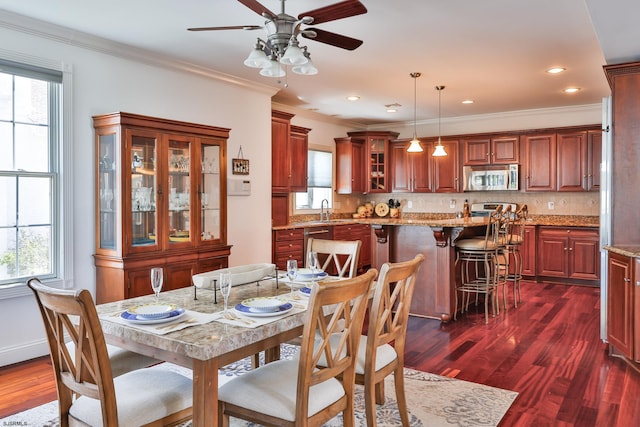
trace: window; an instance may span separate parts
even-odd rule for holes
[[[39,67],[0,60],[0,161],[0,270],[0,288],[4,285],[22,283],[28,278],[36,276],[46,280],[60,277],[61,263],[59,246],[60,238],[59,198],[60,188],[60,149],[62,72]]]
[[[328,200],[330,208],[332,205],[332,174],[333,156],[331,152],[312,150],[308,150],[308,187],[307,192],[295,194],[295,207],[297,210],[310,209],[321,209],[321,204],[324,199]]]

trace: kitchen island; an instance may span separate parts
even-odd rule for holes
[[[482,217],[474,217],[467,219],[452,218],[452,214],[434,214],[408,213],[399,218],[339,218],[329,221],[320,221],[314,220],[317,216],[302,216],[294,218],[290,225],[273,227],[274,233],[286,231],[293,235],[296,229],[299,233],[298,241],[285,241],[290,245],[298,245],[300,254],[303,253],[303,236],[302,229],[313,229],[313,227],[342,226],[350,224],[368,224],[371,228],[371,266],[379,269],[384,262],[397,262],[411,259],[418,253],[422,253],[425,257],[411,305],[410,314],[416,316],[440,319],[445,322],[451,320],[455,311],[455,289],[457,281],[455,265],[455,245],[457,240],[476,235],[484,235],[487,219]],[[597,230],[599,217],[591,216],[536,215],[530,215],[526,227],[535,230],[538,226],[573,227],[580,227]],[[535,250],[536,232],[528,234]],[[535,276],[535,265],[531,274]],[[535,258],[535,251],[531,257]]]

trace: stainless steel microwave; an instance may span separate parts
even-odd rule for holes
[[[498,191],[519,190],[518,184],[519,180],[518,173],[518,164],[510,164],[501,166],[466,166],[463,168],[464,174],[464,191]]]

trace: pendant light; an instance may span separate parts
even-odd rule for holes
[[[417,94],[417,78],[421,76],[421,72],[413,72],[409,74],[414,80],[414,129],[413,138],[410,142],[407,152],[422,152],[423,150],[422,146],[420,145],[420,141],[417,137],[416,126]]]
[[[439,97],[438,118],[438,142],[432,155],[435,157],[448,156],[441,142],[441,92],[446,86],[436,86],[435,89],[438,90]]]

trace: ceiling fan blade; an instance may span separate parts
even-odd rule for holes
[[[303,37],[323,43],[349,50],[354,50],[360,46],[363,42],[363,41],[346,36],[315,28],[308,28],[304,30],[311,30],[307,33],[305,32],[301,32]],[[311,34],[315,32],[315,37]]]
[[[358,0],[347,0],[342,2],[320,8],[298,15],[298,19],[301,19],[306,16],[309,16],[313,18],[313,25],[340,19],[341,19],[366,13],[367,11],[366,7]]]
[[[242,4],[252,10],[256,13],[262,16],[265,14],[274,19],[277,15],[255,0],[237,0]]]
[[[242,25],[240,26],[230,26],[208,27],[204,27],[188,28],[188,31],[207,31],[228,30],[234,30],[238,29],[247,30],[253,30],[262,29],[262,26],[250,25]]]

